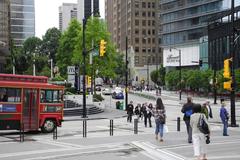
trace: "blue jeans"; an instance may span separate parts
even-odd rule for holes
[[[223,123],[223,135],[227,135],[228,121],[226,120],[221,122]]]
[[[155,133],[157,136],[159,132],[160,133],[160,137],[163,137],[164,124],[161,123],[157,121],[154,122],[156,122],[156,126]]]

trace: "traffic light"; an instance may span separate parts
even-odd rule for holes
[[[231,69],[231,63],[232,59],[231,58],[229,59],[225,59],[224,62],[224,71],[223,75],[226,80],[227,78],[227,80],[225,83],[224,81],[223,88],[230,91],[232,90],[232,84]]]
[[[224,78],[231,79],[231,75],[230,64],[231,59],[225,59],[224,62],[224,73],[223,74]]]
[[[106,52],[106,46],[107,42],[106,41],[102,39],[100,42],[100,50],[99,50],[101,58],[102,57],[102,55],[103,57]]]
[[[202,67],[203,61],[201,60],[199,60],[199,66]]]
[[[91,76],[86,76],[88,77],[87,80],[87,84],[90,85],[91,83]]]
[[[224,84],[223,88],[230,91],[232,90],[231,84],[232,86],[232,80],[226,82],[224,82]]]

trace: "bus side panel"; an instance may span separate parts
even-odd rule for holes
[[[0,130],[9,130],[20,129],[21,115],[21,104],[2,103],[0,105]]]
[[[3,114],[0,114],[0,130],[11,130],[20,129],[21,116],[20,114],[16,114],[7,113]]]

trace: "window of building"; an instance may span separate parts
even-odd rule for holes
[[[138,44],[139,42],[139,38],[135,38],[135,43]]]
[[[155,17],[155,12],[152,12],[152,17]]]
[[[139,17],[139,11],[135,11],[135,16],[138,17]]]
[[[155,30],[153,28],[152,33],[152,35],[155,35]]]
[[[151,41],[151,38],[148,38],[148,42],[150,45]]]
[[[139,29],[135,29],[135,34],[139,34]]]
[[[148,35],[151,35],[151,30],[148,30]]]
[[[146,56],[143,56],[142,59],[143,64],[147,63],[146,62]]]
[[[142,20],[142,25],[145,26],[146,26],[146,20]]]
[[[148,17],[151,17],[151,12],[149,10],[148,15]]]
[[[146,53],[146,48],[142,48],[142,52],[145,53]]]
[[[155,26],[155,21],[153,19],[152,24],[152,26]]]
[[[139,2],[137,0],[135,3],[135,8],[139,8]]]
[[[146,38],[142,38],[142,43],[145,44],[146,44]]]
[[[135,25],[138,26],[139,24],[139,20],[135,20]]]
[[[152,38],[152,43],[155,43],[155,38]]]
[[[143,36],[144,35],[146,35],[146,30],[144,28],[142,31]]]
[[[156,50],[154,46],[152,49],[152,53],[155,53]]]
[[[151,26],[151,20],[148,20],[148,26]]]
[[[148,8],[151,8],[151,2],[148,2]]]
[[[144,2],[142,2],[142,8],[146,8],[146,3]]]
[[[142,14],[143,17],[146,17],[146,12],[143,11]]]
[[[139,53],[137,52],[139,52],[139,47],[135,47],[135,52]]]
[[[152,2],[152,8],[155,8],[155,2]]]

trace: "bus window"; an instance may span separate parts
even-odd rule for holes
[[[13,88],[0,88],[0,102],[21,102],[21,89]]]
[[[61,94],[62,92],[58,90],[41,90],[41,103],[56,103],[61,102]]]

